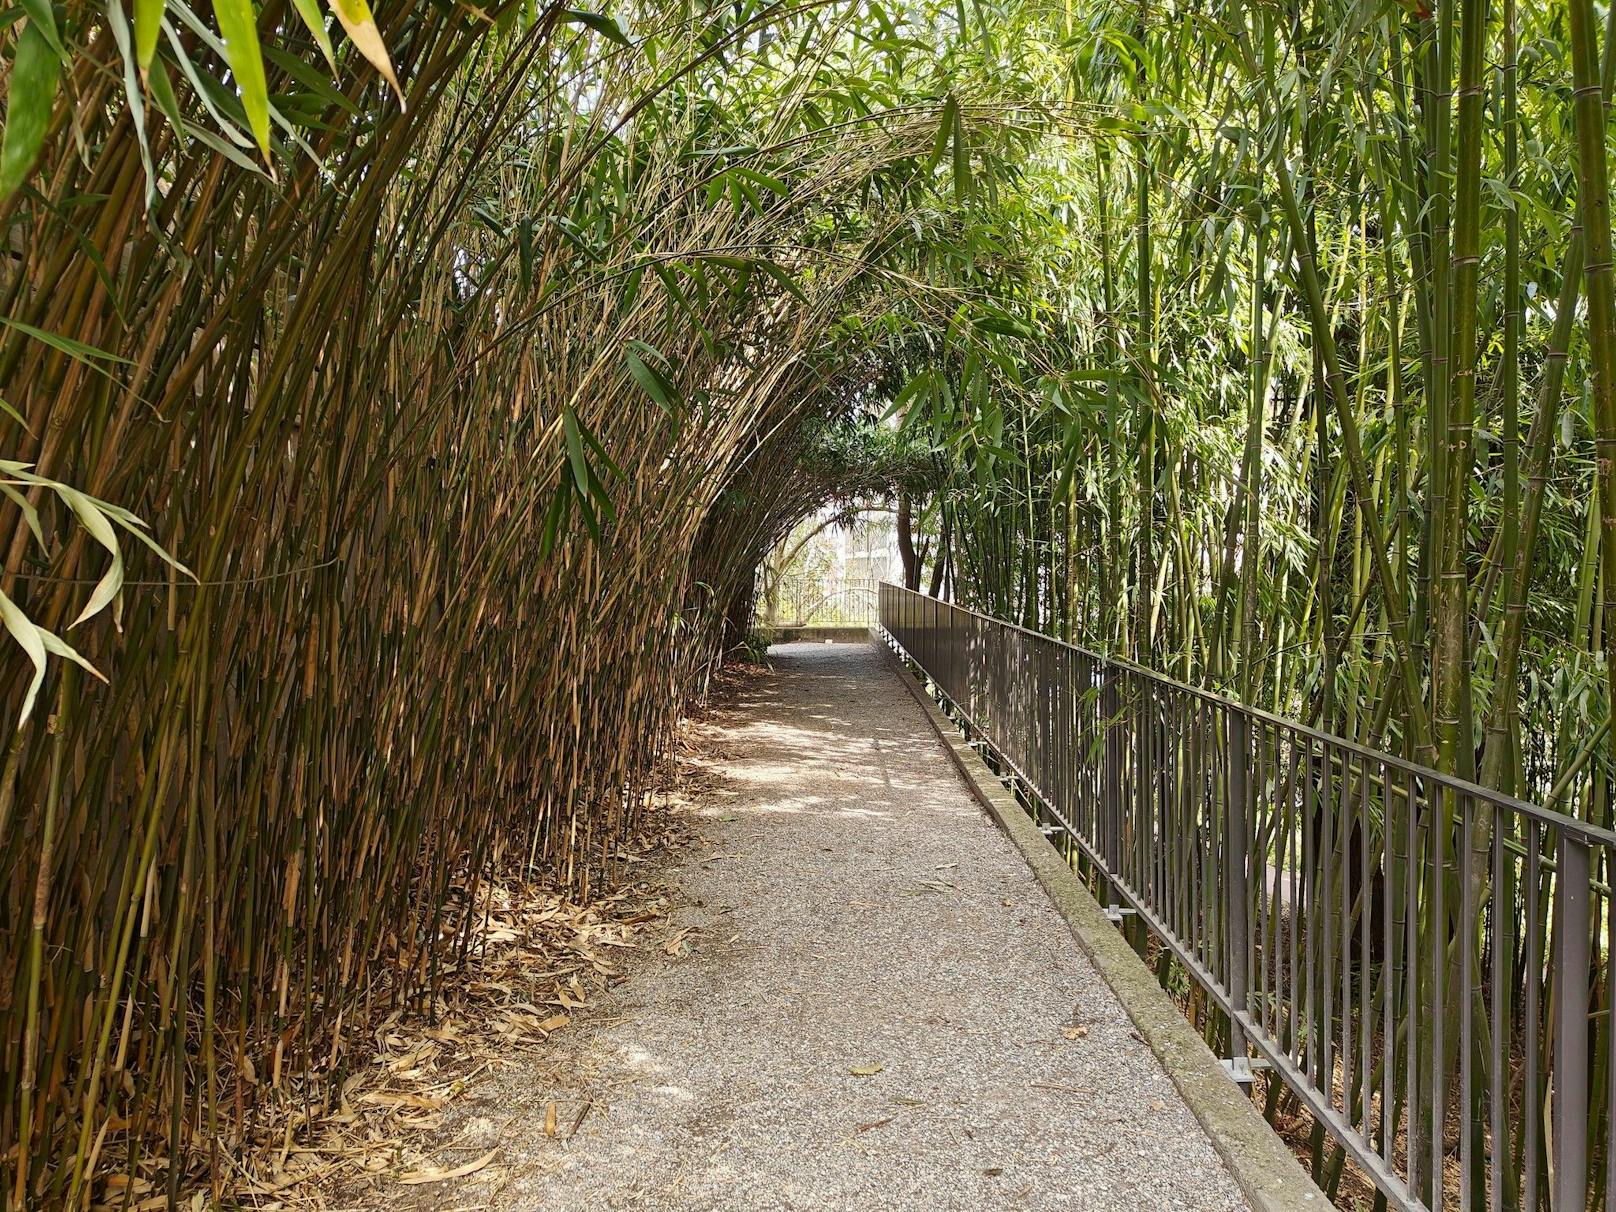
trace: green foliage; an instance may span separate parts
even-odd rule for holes
[[[746,635],[753,569],[803,512],[930,475],[932,447],[874,422],[887,360],[872,346],[923,323],[955,286],[922,249],[960,227],[1033,136],[1018,68],[977,29],[955,30],[953,7],[725,5],[615,11],[333,2],[348,40],[333,46],[319,7],[161,1],[56,7],[28,0],[9,22],[8,257],[0,274],[0,449],[7,451],[4,694],[23,723],[0,762],[0,985],[0,1201],[38,1208],[117,1202],[137,1175],[172,1198],[274,1160],[232,1156],[265,1106],[335,1096],[366,1045],[360,1008],[425,999],[475,921],[478,879],[544,869],[585,895],[606,878],[683,703]],[[370,67],[393,84],[389,46],[398,51],[408,109],[385,96]],[[948,164],[930,160],[948,106]]]
[[[364,0],[333,0],[340,46],[313,0],[268,17],[248,1],[18,2],[3,29],[9,66],[0,183],[10,253],[0,283],[0,441],[11,455],[4,623],[22,654],[0,673],[26,724],[0,767],[0,845],[14,883],[0,929],[7,987],[34,993],[3,1005],[1,1186],[79,1203],[155,1142],[122,1138],[87,1165],[107,1123],[168,1135],[174,1189],[197,1178],[248,1107],[223,1093],[252,1064],[278,1099],[293,1080],[316,1083],[350,996],[407,998],[464,922],[461,877],[500,855],[539,856],[582,886],[622,832],[682,699],[747,635],[754,570],[801,517],[873,498],[907,501],[942,589],[994,613],[1150,662],[1372,744],[1400,747],[1608,824],[1607,674],[1601,579],[1616,559],[1592,506],[1610,426],[1606,352],[1583,319],[1574,163],[1595,161],[1587,86],[1578,130],[1563,15],[1520,5],[1507,55],[1501,17],[1421,16],[1371,0],[1316,0],[1289,13],[1249,4],[737,4],[585,9],[407,3],[373,14]],[[1455,93],[1437,32],[1463,35],[1464,119],[1427,102]],[[57,769],[76,834],[60,853],[40,793]],[[146,547],[156,541],[199,570],[193,587]],[[79,685],[52,655],[105,672],[111,686]],[[30,711],[39,694],[65,705],[54,735]],[[22,897],[38,885],[48,908],[36,934]],[[122,582],[125,537],[150,576]]]

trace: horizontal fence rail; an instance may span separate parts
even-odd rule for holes
[[[1118,905],[1143,921],[1223,1015],[1232,1068],[1271,1068],[1396,1208],[1616,1212],[1608,1163],[1616,1143],[1611,1046],[1612,864],[1616,834],[949,603],[883,583],[878,618],[887,640],[926,675],[966,729],[989,749],[1047,831]]]
[[[818,625],[867,627],[876,624],[879,583],[872,579],[843,579],[827,577],[794,576],[782,578],[772,593],[764,592],[759,595],[770,608],[764,622],[771,626]]]

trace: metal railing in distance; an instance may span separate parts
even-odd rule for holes
[[[1611,890],[1616,834],[1001,621],[888,584],[880,589],[880,625],[893,646],[923,671],[969,733],[985,744],[1074,863],[1123,909],[1135,912],[1226,1016],[1233,1059],[1271,1067],[1396,1208],[1578,1211],[1616,1207],[1607,1161],[1616,1150],[1611,1043]]]
[[[878,582],[870,579],[844,579],[795,576],[782,579],[772,595],[762,595],[773,602],[773,614],[763,620],[768,626],[872,626],[877,622]]]

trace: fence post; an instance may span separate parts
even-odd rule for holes
[[[1553,1086],[1554,1198],[1552,1207],[1559,1212],[1580,1212],[1585,1206],[1587,1182],[1588,1080],[1590,1068],[1588,1029],[1589,991],[1589,907],[1590,861],[1588,844],[1560,829],[1554,894],[1558,941],[1555,963],[1555,1026]]]
[[[1102,817],[1104,834],[1099,848],[1104,856],[1108,892],[1110,880],[1120,864],[1120,827],[1123,767],[1124,759],[1118,671],[1108,663],[1105,668],[1102,695],[1102,725],[1105,730],[1104,753],[1105,768]]]
[[[1249,1011],[1249,916],[1252,856],[1250,850],[1248,821],[1250,732],[1247,719],[1241,711],[1225,705],[1227,770],[1226,795],[1223,816],[1223,843],[1225,858],[1225,885],[1227,965],[1226,977],[1231,1006],[1236,1011]],[[1246,1038],[1236,1016],[1230,1014],[1230,1055],[1237,1059],[1247,1055]]]

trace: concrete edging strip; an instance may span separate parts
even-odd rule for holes
[[[1022,855],[1082,949],[1116,997],[1202,1127],[1229,1172],[1257,1212],[1328,1212],[1333,1206],[1219,1062],[1056,849],[874,629],[871,640],[886,654],[898,677],[920,705],[970,790]]]

